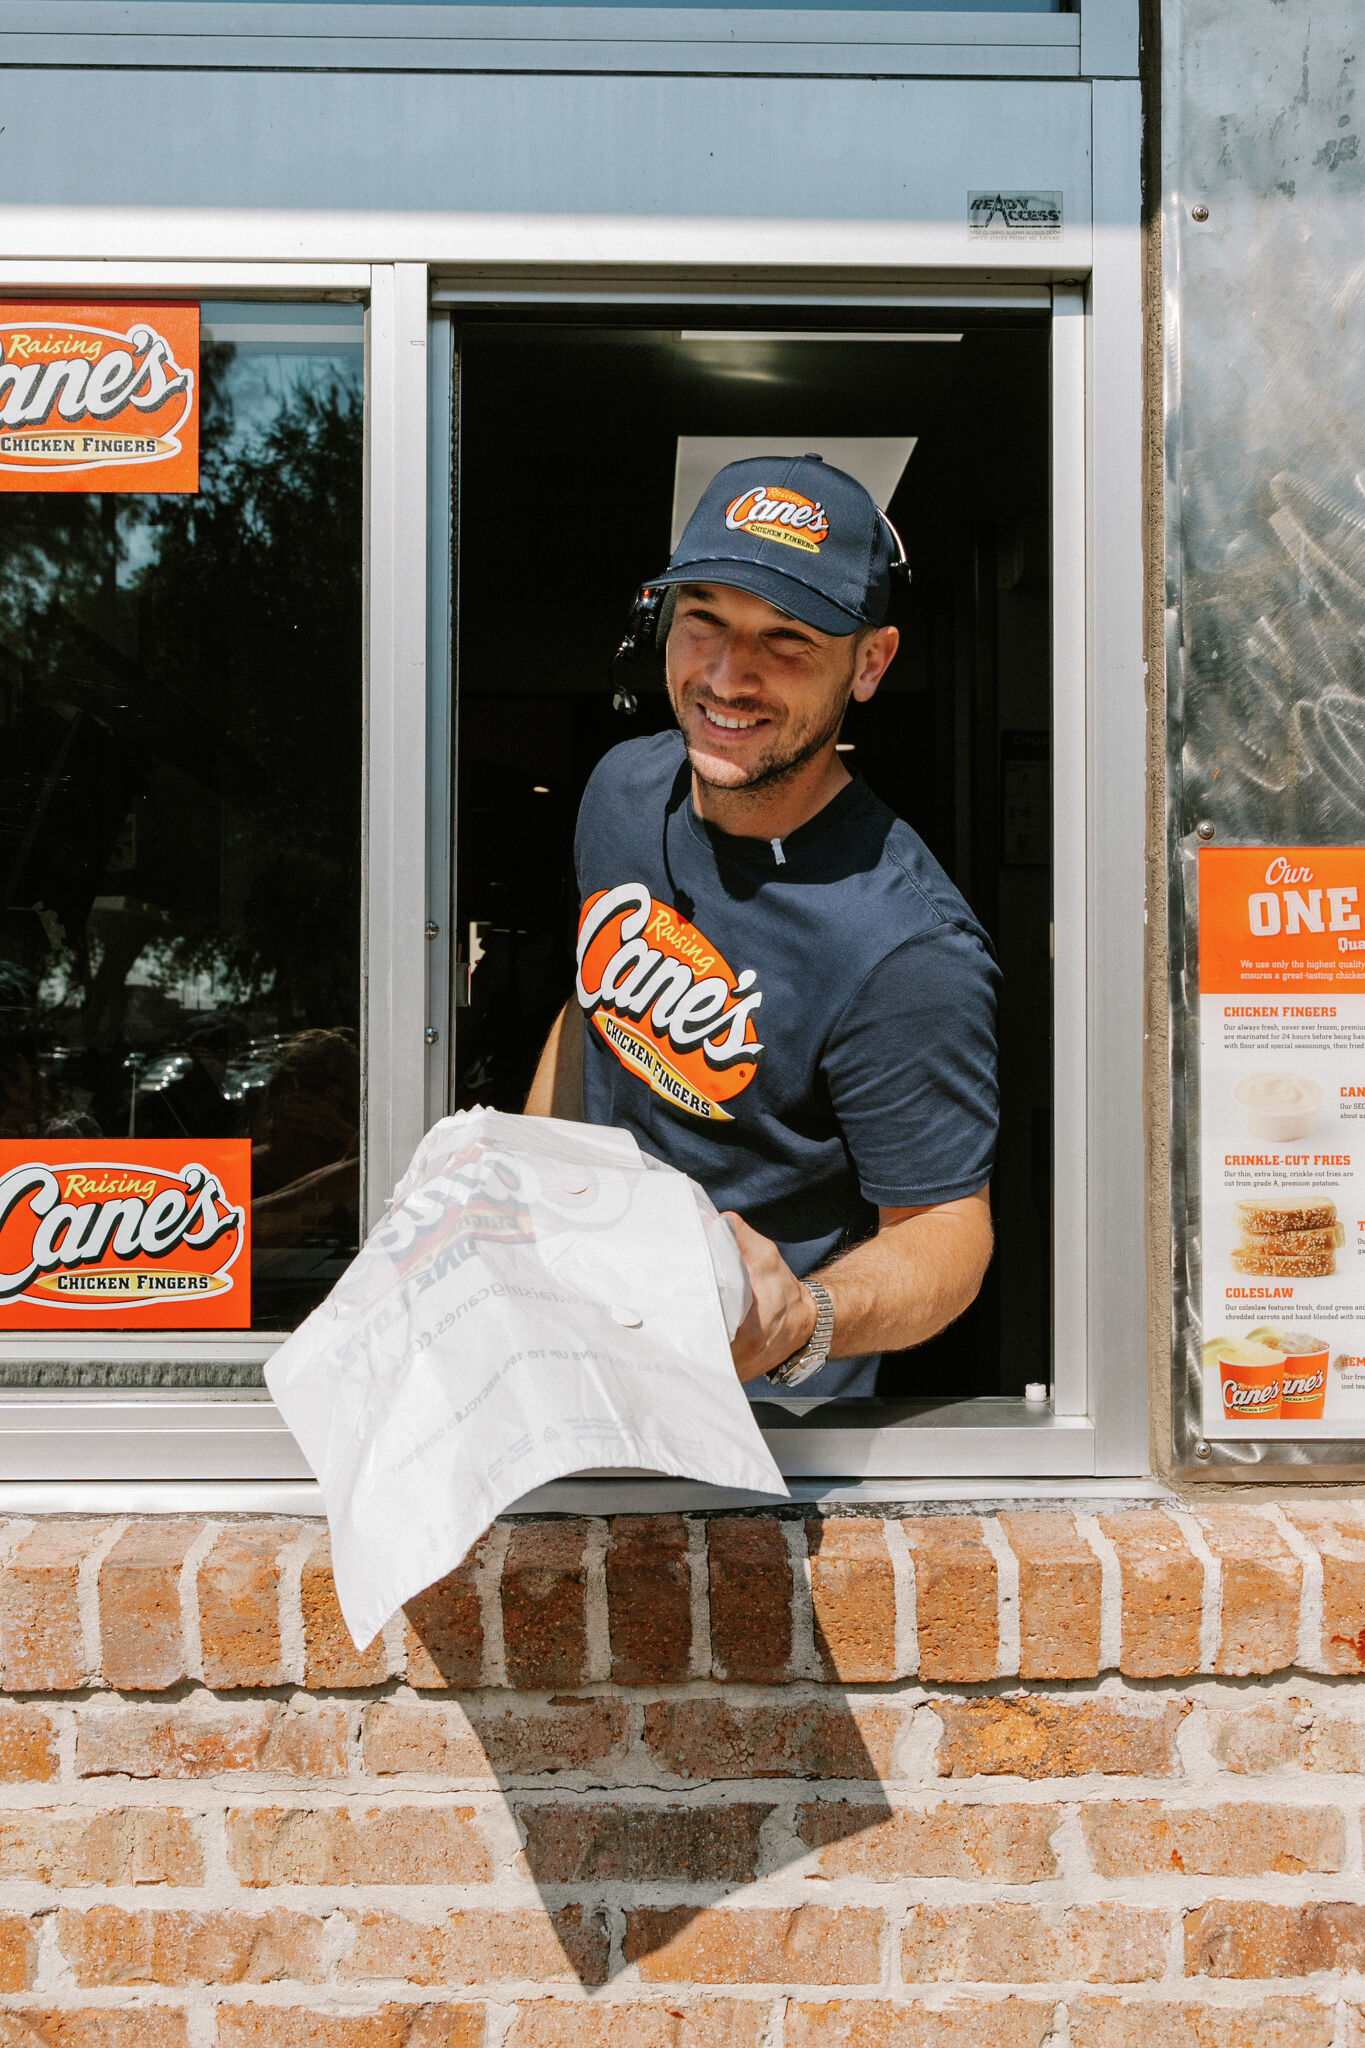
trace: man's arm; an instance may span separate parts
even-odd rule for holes
[[[583,1024],[580,1005],[572,999],[560,1013],[549,1032],[525,1103],[524,1114],[581,1121],[583,1114],[582,1088]]]
[[[814,1275],[827,1287],[835,1309],[832,1356],[847,1357],[920,1345],[959,1317],[977,1296],[993,1247],[988,1186],[974,1195],[926,1208],[881,1208],[878,1233]],[[774,1244],[731,1214],[754,1292],[754,1305],[730,1347],[741,1381],[754,1380],[804,1348],[813,1332],[816,1312],[812,1297],[791,1272]]]

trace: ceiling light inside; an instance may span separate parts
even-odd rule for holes
[[[962,332],[921,331],[917,332],[776,330],[681,330],[679,339],[684,342],[761,344],[779,342],[854,344],[959,343],[964,339]]]

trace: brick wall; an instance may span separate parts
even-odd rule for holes
[[[267,1521],[11,1522],[0,1533],[0,2048],[859,2048],[1365,2048],[1365,1896],[1360,1823],[1365,1701],[1365,1515],[1346,1504],[1098,1514],[637,1517],[502,1524],[461,1571],[410,1606],[362,1656],[341,1627],[320,1523]]]

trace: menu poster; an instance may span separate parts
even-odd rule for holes
[[[1207,1438],[1365,1438],[1365,847],[1202,848],[1198,855],[1202,1238],[1203,1435]]]

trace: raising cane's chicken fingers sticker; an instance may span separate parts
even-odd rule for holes
[[[250,1140],[0,1141],[0,1328],[242,1328],[250,1326]]]
[[[74,492],[195,493],[198,489],[199,305],[150,303],[0,302],[0,492]]]

